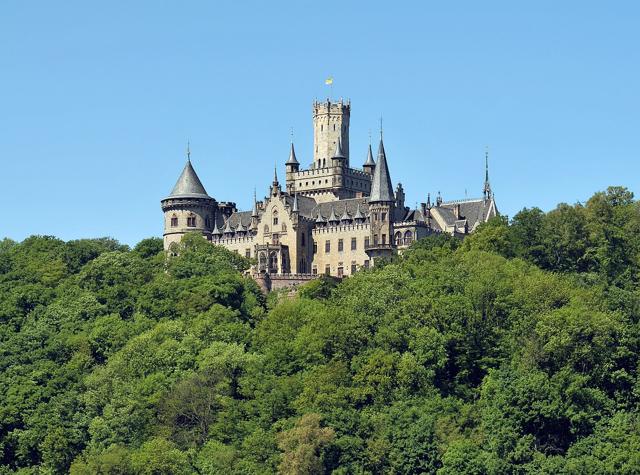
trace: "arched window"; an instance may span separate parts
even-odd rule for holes
[[[170,221],[171,223],[171,227],[177,227],[178,225],[178,218],[176,214],[173,214]]]
[[[278,214],[277,210],[274,209],[272,212],[273,220],[273,224],[274,226],[278,224]]]
[[[267,257],[265,253],[263,252],[261,252],[259,256],[259,271],[261,272],[265,272],[267,269]]]
[[[412,231],[409,230],[405,232],[404,237],[404,244],[408,245],[412,243],[413,239],[413,235]]]
[[[395,236],[395,244],[398,246],[402,244],[402,236],[401,232],[396,232],[394,238]]]
[[[272,273],[278,273],[278,256],[276,252],[275,251],[270,253],[269,258],[269,272]]]
[[[265,223],[263,230],[264,228],[264,233],[269,233],[269,226],[266,224]]]
[[[285,223],[282,223],[281,227],[281,231],[284,232],[288,231],[287,230],[287,227]]]
[[[196,227],[196,216],[192,214],[190,214],[187,218],[187,226],[190,227]]]

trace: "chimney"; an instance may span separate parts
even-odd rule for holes
[[[453,209],[456,220],[462,219],[461,218],[460,204],[456,202]]]

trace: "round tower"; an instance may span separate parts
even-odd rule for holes
[[[331,159],[340,139],[342,143],[342,151],[346,159],[346,164],[348,167],[349,149],[349,132],[350,110],[350,102],[345,103],[341,100],[334,104],[328,99],[324,102],[313,102],[314,149],[314,168],[323,168],[331,166]]]
[[[209,196],[192,166],[188,152],[187,162],[170,195],[160,201],[164,217],[164,228],[163,237],[165,250],[169,249],[172,243],[179,242],[184,234],[190,232],[200,232],[210,241],[213,227],[217,205],[216,200]]]

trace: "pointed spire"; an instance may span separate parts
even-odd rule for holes
[[[341,137],[338,137],[338,141],[336,146],[336,150],[332,158],[345,159],[347,159],[346,158],[343,152],[342,146],[342,142]]]
[[[356,222],[363,221],[365,218],[362,213],[360,207],[360,203],[358,203],[355,215],[354,214],[354,219]]]
[[[253,218],[257,218],[258,216],[257,201],[256,194],[256,190],[254,186],[253,206],[251,217]]]
[[[364,167],[371,166],[375,166],[375,162],[372,155],[372,149],[371,144],[369,144],[368,149],[367,158],[364,164]]]
[[[187,149],[186,153],[187,157],[187,160],[190,161],[190,156],[191,152],[190,151],[190,142],[188,141],[187,145]]]
[[[332,205],[331,210],[331,212],[330,216],[328,220],[329,223],[335,222],[339,222],[338,218],[336,217],[334,208]]]
[[[246,232],[247,230],[247,229],[242,223],[241,219],[239,219],[239,222],[235,230],[237,232]]]
[[[299,165],[299,163],[296,157],[294,146],[293,142],[291,142],[290,153],[289,158],[286,163],[286,165]]]
[[[219,229],[217,223],[217,219],[214,219],[214,229],[213,227],[212,235],[216,236],[220,236],[222,233]]]
[[[318,210],[318,214],[316,220],[314,221],[318,224],[322,224],[327,222],[326,221],[322,215],[320,211],[321,210]]]
[[[370,202],[391,202],[395,201],[392,184],[389,173],[386,155],[384,148],[383,140],[381,138],[379,146],[377,161],[372,180],[372,185],[371,189]]]
[[[279,184],[278,180],[277,171],[277,167],[275,163],[274,164],[274,177],[273,184],[277,186]]]
[[[225,234],[233,234],[233,230],[231,227],[230,218],[227,218],[225,224],[225,226],[223,232]]]
[[[485,180],[483,190],[484,199],[487,200],[491,198],[492,196],[492,192],[489,180],[488,156],[488,149],[487,147],[485,154]]]
[[[298,212],[299,210],[298,199],[298,195],[296,192],[294,195],[294,199],[292,208],[292,212]]]
[[[345,202],[344,211],[340,219],[341,222],[347,222],[351,220],[351,218],[348,212],[347,206]]]
[[[169,197],[171,198],[178,197],[191,197],[210,198],[195,171],[189,158],[188,158],[184,168],[173,189]]]
[[[426,206],[427,208],[431,208],[432,204],[431,203],[430,193],[428,193]]]

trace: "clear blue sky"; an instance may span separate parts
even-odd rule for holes
[[[282,177],[293,126],[298,157],[304,165],[312,161],[311,102],[328,94],[324,78],[334,76],[334,95],[352,99],[351,162],[359,165],[365,158],[369,129],[376,135],[380,114],[384,116],[385,142],[393,183],[402,182],[411,205],[440,190],[445,200],[481,194],[485,146],[489,146],[491,179],[500,211],[511,216],[524,206],[549,210],[559,202],[579,202],[609,185],[623,185],[640,194],[640,2],[565,1],[353,2],[68,1],[64,2],[5,0],[0,7],[0,200],[0,235],[20,240],[31,234],[51,234],[65,239],[112,236],[128,244],[163,233],[159,200],[169,193],[184,164],[186,141],[191,140],[192,160],[209,194],[217,199],[235,201],[244,210],[250,206],[254,185],[264,195],[276,161]]]

